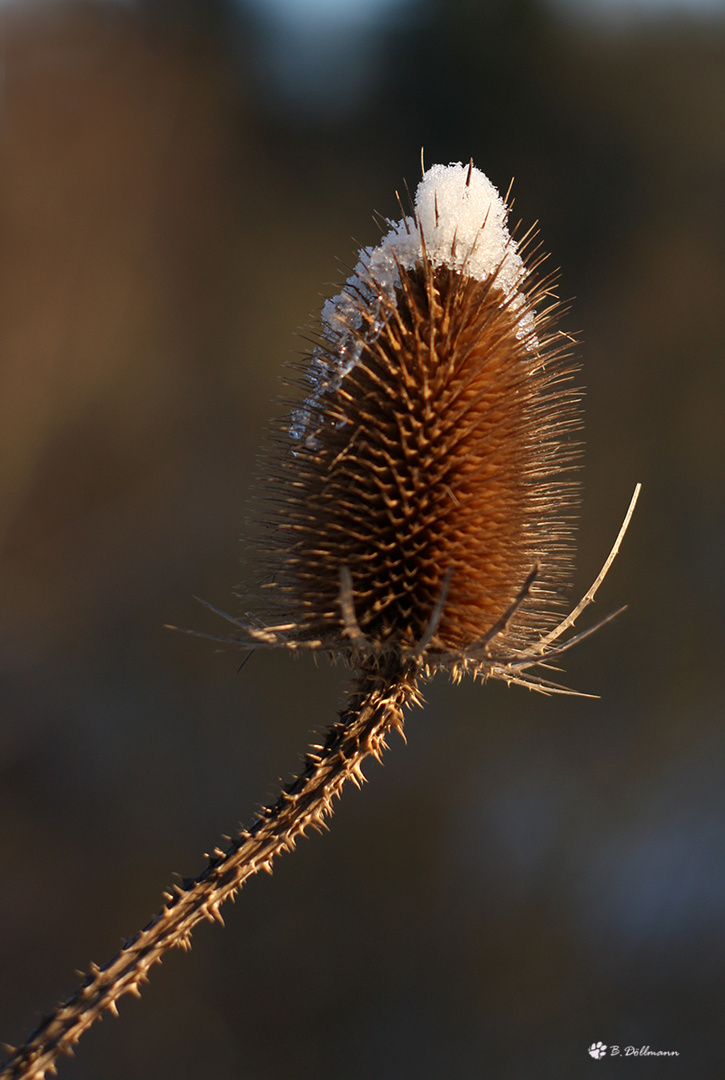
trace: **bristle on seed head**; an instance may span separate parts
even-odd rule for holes
[[[265,463],[266,584],[259,593],[274,624],[251,634],[255,641],[325,649],[353,660],[360,654],[392,658],[414,657],[429,671],[439,667],[495,676],[532,653],[552,625],[571,571],[572,525],[578,489],[572,477],[580,449],[570,438],[580,425],[569,338],[556,329],[558,307],[550,281],[534,278],[542,258],[527,257],[508,232],[508,208],[488,179],[475,167],[434,165],[423,176],[410,214],[393,223],[376,248],[366,248],[341,291],[323,307],[318,343],[303,365],[305,399],[293,409]]]

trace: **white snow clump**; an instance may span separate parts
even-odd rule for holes
[[[525,301],[520,291],[526,268],[507,227],[508,208],[499,193],[483,172],[468,164],[433,165],[424,174],[414,196],[415,217],[408,215],[398,222],[389,221],[390,229],[377,246],[362,249],[355,269],[339,294],[325,302],[321,311],[322,332],[336,354],[334,364],[330,363],[328,350],[316,350],[306,374],[314,392],[294,415],[289,435],[296,441],[304,436],[324,390],[338,387],[346,374],[357,364],[364,347],[360,328],[365,321],[364,338],[371,341],[382,328],[387,318],[387,306],[395,300],[395,289],[400,285],[399,266],[409,270],[423,259],[422,233],[426,256],[434,268],[446,266],[483,282],[496,272],[496,283],[515,312]],[[517,334],[534,350],[536,346],[533,314],[528,311],[521,319]],[[368,315],[364,320],[360,309],[364,307]]]

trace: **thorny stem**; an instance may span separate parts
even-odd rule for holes
[[[403,708],[421,702],[415,665],[402,666],[399,662],[382,671],[372,660],[360,670],[347,707],[327,733],[323,744],[309,748],[300,774],[286,785],[275,802],[259,812],[253,824],[230,843],[226,851],[215,849],[206,867],[197,877],[174,887],[160,912],[103,967],[92,965],[79,990],[44,1020],[21,1048],[15,1051],[0,1072],[0,1080],[41,1080],[48,1072],[55,1073],[57,1056],[71,1053],[81,1034],[108,1010],[115,1014],[118,1000],[128,992],[140,997],[140,984],[148,980],[148,971],[174,945],[189,949],[192,929],[203,919],[221,921],[220,904],[234,896],[245,880],[262,869],[270,872],[274,857],[292,849],[310,826],[320,831],[333,811],[333,802],[349,779],[358,785],[365,779],[361,767],[365,758],[371,755],[380,760],[387,734],[396,729],[403,736]]]

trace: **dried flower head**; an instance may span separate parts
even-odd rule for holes
[[[293,847],[308,828],[322,828],[346,782],[363,782],[362,764],[370,754],[379,758],[391,731],[403,732],[404,709],[421,703],[419,680],[439,669],[503,679],[546,691],[569,692],[535,673],[592,630],[559,643],[596,592],[619,548],[639,491],[638,485],[620,533],[597,579],[573,611],[557,623],[555,613],[570,573],[578,446],[572,437],[580,425],[569,338],[555,328],[560,309],[549,280],[536,277],[542,257],[525,252],[530,235],[516,245],[507,228],[507,204],[474,165],[435,166],[423,175],[411,213],[392,223],[378,247],[365,249],[342,291],[324,306],[319,339],[304,368],[305,397],[282,424],[267,462],[263,515],[267,538],[262,561],[270,580],[257,594],[268,623],[255,616],[234,620],[237,642],[249,649],[262,645],[324,650],[349,660],[357,672],[347,704],[321,741],[309,748],[300,772],[224,849],[215,848],[202,872],[166,893],[161,911],[104,966],[92,965],[77,992],[47,1016],[0,1070],[0,1080],[42,1080],[86,1029],[128,993],[138,994],[150,968],[173,946],[189,947],[192,929],[204,918],[221,921],[220,907],[251,876]]]
[[[572,567],[572,527],[577,499],[576,467],[581,445],[571,437],[581,428],[570,336],[557,329],[561,308],[550,277],[538,276],[544,256],[531,247],[531,231],[518,244],[508,230],[508,207],[488,179],[471,164],[435,165],[423,175],[410,213],[391,223],[378,246],[364,249],[341,292],[324,305],[317,342],[303,368],[304,399],[281,424],[272,451],[265,456],[263,565],[267,580],[256,596],[265,621],[239,621],[243,644],[322,649],[356,663],[374,656],[383,664],[412,658],[427,675],[440,668],[555,688],[527,670],[560,650],[557,616]]]

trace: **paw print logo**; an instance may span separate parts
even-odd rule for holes
[[[607,1046],[601,1042],[595,1042],[589,1047],[588,1052],[592,1058],[599,1059],[605,1056],[607,1048]]]

